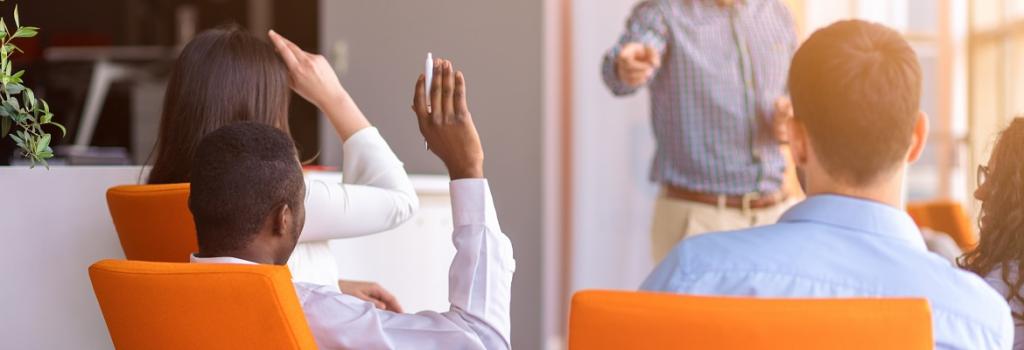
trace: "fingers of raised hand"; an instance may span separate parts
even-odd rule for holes
[[[436,59],[433,68],[433,77],[430,92],[430,97],[431,115],[435,122],[440,122],[441,118],[443,118],[442,95],[443,69],[445,61],[441,59]]]
[[[456,75],[455,86],[455,94],[454,96],[456,108],[456,114],[458,118],[466,118],[470,115],[466,93],[466,84],[464,76],[462,72],[458,71]]]
[[[430,118],[430,115],[427,109],[426,97],[424,88],[425,82],[425,77],[422,73],[418,78],[415,84],[413,102],[412,108],[417,117],[418,121],[422,124],[426,120]]]
[[[442,102],[443,114],[446,121],[449,121],[453,119],[455,114],[454,105],[455,75],[454,69],[450,61],[446,61],[444,68],[442,80]]]

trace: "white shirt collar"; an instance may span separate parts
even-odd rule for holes
[[[190,263],[213,264],[237,264],[256,265],[257,263],[233,257],[214,257],[204,258],[195,256],[195,254],[190,254]]]

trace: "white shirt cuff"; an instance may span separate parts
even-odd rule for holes
[[[477,179],[463,179],[455,180],[450,182],[450,193],[452,201],[453,222],[454,226],[477,225],[485,225],[492,226],[500,231],[491,193],[487,179]]]

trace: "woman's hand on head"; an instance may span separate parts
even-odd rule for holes
[[[347,93],[342,86],[335,72],[324,56],[304,51],[292,42],[271,29],[269,36],[279,54],[287,65],[291,81],[291,86],[294,91],[319,108],[323,109],[328,102],[334,99],[344,98]]]
[[[271,29],[269,36],[279,54],[285,63],[289,71],[291,87],[298,94],[324,112],[342,140],[346,140],[356,132],[371,125],[342,86],[336,74],[330,64],[322,55],[306,52],[290,41]]]

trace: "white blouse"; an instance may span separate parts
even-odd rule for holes
[[[419,206],[419,200],[402,163],[390,148],[375,127],[368,127],[355,132],[343,145],[342,177],[336,182],[306,176],[306,193],[305,200],[306,220],[297,246],[288,262],[294,281],[318,284],[337,290],[338,271],[337,264],[329,248],[328,240],[362,236],[389,230],[398,226],[412,217]]]

